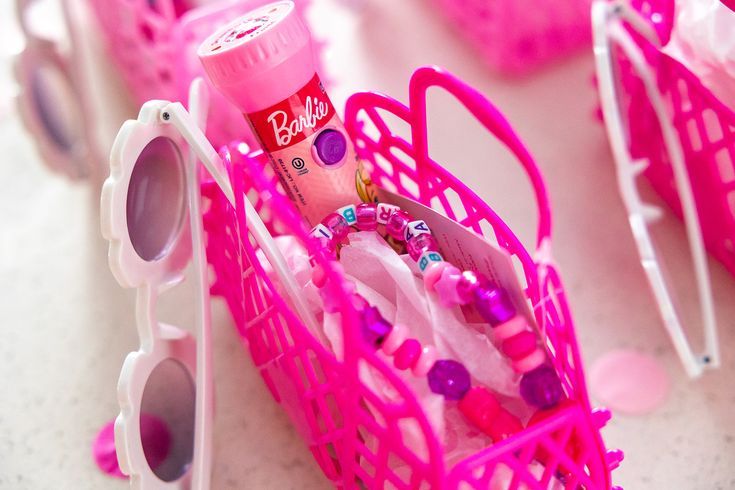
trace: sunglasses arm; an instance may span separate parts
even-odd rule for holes
[[[273,240],[265,225],[248,199],[244,199],[245,209],[249,229],[253,234],[258,244],[273,267],[282,285],[287,292],[297,313],[307,327],[323,342],[328,342],[321,328],[289,269],[285,259]],[[235,207],[235,196],[224,163],[194,119],[184,107],[179,102],[173,102],[161,108],[160,117],[162,122],[172,124],[178,130],[219,186],[232,206]]]

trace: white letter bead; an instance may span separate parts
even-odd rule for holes
[[[442,262],[444,259],[438,252],[429,250],[430,251],[426,251],[422,254],[417,262],[418,266],[422,273],[426,270],[429,264],[433,262]]]
[[[329,229],[329,228],[324,225],[320,223],[314,227],[310,232],[310,236],[318,238],[325,237],[323,238],[333,239],[333,233]]]
[[[349,225],[353,225],[357,222],[356,213],[356,205],[349,205],[338,209],[337,213],[343,216]]]
[[[377,208],[377,222],[380,224],[386,224],[391,214],[400,209],[399,207],[394,205],[383,203],[378,203]]]
[[[422,220],[417,220],[409,222],[406,228],[405,233],[405,240],[407,241],[414,236],[425,234],[430,234],[431,232],[427,224]]]

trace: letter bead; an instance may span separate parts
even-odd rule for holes
[[[350,226],[355,225],[357,221],[357,214],[355,205],[349,205],[338,209],[337,212],[344,217],[347,222]]]
[[[417,262],[420,270],[423,273],[427,268],[430,264],[444,261],[443,257],[437,251],[428,250],[423,253],[419,258]]]
[[[398,206],[393,205],[385,203],[379,203],[377,206],[377,220],[379,224],[386,224],[388,220],[392,214],[400,209]]]
[[[414,236],[422,234],[430,234],[431,231],[426,223],[422,220],[417,220],[409,222],[405,230],[405,238],[404,236],[406,242],[410,240]]]
[[[310,235],[311,237],[332,239],[334,235],[328,227],[321,223],[319,223],[311,230]]]

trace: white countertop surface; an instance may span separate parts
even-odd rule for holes
[[[491,75],[422,0],[370,1],[360,19],[331,0],[315,1],[318,5],[312,16],[323,21],[319,32],[331,41],[326,63],[334,81],[331,96],[339,108],[350,92],[372,88],[406,101],[408,80],[413,69],[424,64],[442,65],[478,88],[502,110],[535,155],[546,176],[554,210],[554,252],[564,278],[586,364],[614,348],[635,348],[657,357],[673,380],[670,396],[663,406],[648,416],[615,416],[603,433],[608,447],[624,449],[627,458],[614,474],[615,483],[629,489],[735,489],[735,302],[735,280],[713,261],[713,284],[719,312],[723,367],[694,382],[685,377],[657,315],[616,188],[614,169],[603,129],[593,116],[595,101],[591,52],[537,72],[525,80],[507,80]],[[132,295],[115,284],[106,263],[107,246],[99,234],[98,189],[88,183],[73,184],[46,171],[8,99],[8,45],[0,48],[0,217],[0,277],[3,293],[0,297],[0,385],[5,393],[0,400],[0,489],[124,489],[127,483],[104,476],[93,464],[90,447],[97,430],[118,413],[115,390],[119,370],[126,353],[137,348]],[[328,488],[327,482],[252,368],[221,301],[215,302],[215,355],[217,402],[213,488],[300,489]],[[447,97],[431,95],[432,153],[492,204],[528,241],[535,218],[528,188],[520,172],[497,143],[472,139],[483,134]],[[162,305],[162,318],[186,326],[192,310],[190,296],[182,292]],[[0,0],[0,31],[8,28],[13,1]],[[682,258],[687,250],[682,242],[676,251]],[[681,226],[672,222],[672,234]]]

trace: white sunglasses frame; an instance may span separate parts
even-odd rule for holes
[[[114,275],[122,287],[137,288],[136,319],[141,348],[127,356],[123,365],[118,384],[118,399],[121,411],[115,422],[115,437],[118,460],[121,470],[130,477],[131,488],[144,490],[155,489],[168,490],[193,488],[205,490],[210,487],[213,425],[213,390],[210,299],[200,206],[200,182],[197,161],[176,129],[161,119],[161,109],[170,103],[163,101],[153,101],[144,105],[137,120],[125,122],[114,142],[110,160],[111,172],[103,187],[101,202],[102,234],[110,241],[109,264]],[[168,138],[179,150],[184,167],[189,222],[182,222],[165,255],[156,260],[146,261],[135,252],[129,236],[125,213],[129,181],[139,155],[150,142],[159,137]],[[140,432],[140,417],[145,387],[154,369],[171,358],[184,367],[195,386],[195,412],[193,454],[190,468],[174,481],[166,482],[157,476],[147,463]],[[157,296],[165,289],[181,281],[190,256],[194,264],[196,307],[196,340],[186,331],[157,321],[155,311]],[[192,83],[190,91],[190,108],[198,124],[205,125],[207,111],[206,90],[200,78]]]
[[[616,167],[619,190],[625,205],[642,264],[651,287],[666,329],[687,374],[692,378],[700,376],[704,371],[720,367],[720,358],[716,319],[707,256],[695,201],[682,147],[670,119],[662,96],[657,87],[653,71],[646,61],[641,51],[623,25],[622,20],[654,44],[660,44],[657,35],[647,21],[625,1],[594,0],[592,7],[592,21],[597,80],[605,123]],[[697,292],[702,312],[702,322],[704,333],[704,353],[695,353],[686,337],[670,291],[668,287],[648,229],[648,224],[661,216],[662,210],[644,203],[639,194],[635,179],[650,165],[648,161],[634,161],[628,150],[614,75],[612,46],[613,42],[623,51],[643,83],[649,100],[657,118],[670,160],[680,201],[696,279]]]
[[[28,25],[26,21],[26,14],[34,0],[16,0],[16,10],[18,22],[25,39],[25,48],[14,59],[14,75],[21,89],[16,97],[16,104],[24,125],[33,136],[40,155],[50,170],[64,175],[73,180],[81,180],[95,177],[99,171],[97,167],[102,153],[97,147],[92,128],[94,113],[87,98],[81,94],[89,93],[86,86],[87,81],[79,66],[79,40],[74,30],[71,11],[70,0],[60,0],[64,20],[69,34],[70,52],[64,54],[56,42],[38,37]],[[80,139],[69,149],[63,148],[50,136],[46,125],[36,106],[32,86],[32,72],[43,63],[51,67],[60,74],[74,97],[73,103],[79,108]]]
[[[210,300],[199,200],[199,174],[195,156],[201,161],[231,204],[235,207],[235,198],[224,163],[202,132],[206,122],[204,95],[206,90],[202,79],[198,78],[192,84],[190,91],[190,115],[179,102],[151,101],[143,105],[137,120],[125,122],[113,144],[111,156],[111,174],[103,186],[101,202],[102,233],[110,241],[109,264],[114,276],[123,287],[137,288],[136,317],[142,349],[127,355],[118,384],[118,395],[121,411],[115,424],[115,436],[120,466],[124,473],[130,475],[132,487],[138,489],[178,490],[184,488],[208,489],[211,471],[212,420],[213,413]],[[155,319],[155,299],[159,289],[180,282],[189,252],[186,241],[186,228],[184,224],[169,246],[169,253],[155,261],[144,261],[135,251],[129,236],[125,214],[128,183],[136,160],[148,143],[160,136],[168,137],[181,152],[186,164],[189,216],[194,263],[197,274],[197,313],[198,339],[195,356],[192,337],[176,327],[157,323]],[[157,365],[172,357],[179,360],[192,376],[196,366],[196,413],[194,451],[191,470],[174,482],[163,482],[151,470],[145,458],[140,437],[140,409],[146,381]],[[243,196],[248,229],[276,273],[281,285],[304,324],[326,342],[316,319],[271,235],[248,199]],[[179,348],[185,353],[174,357]]]

